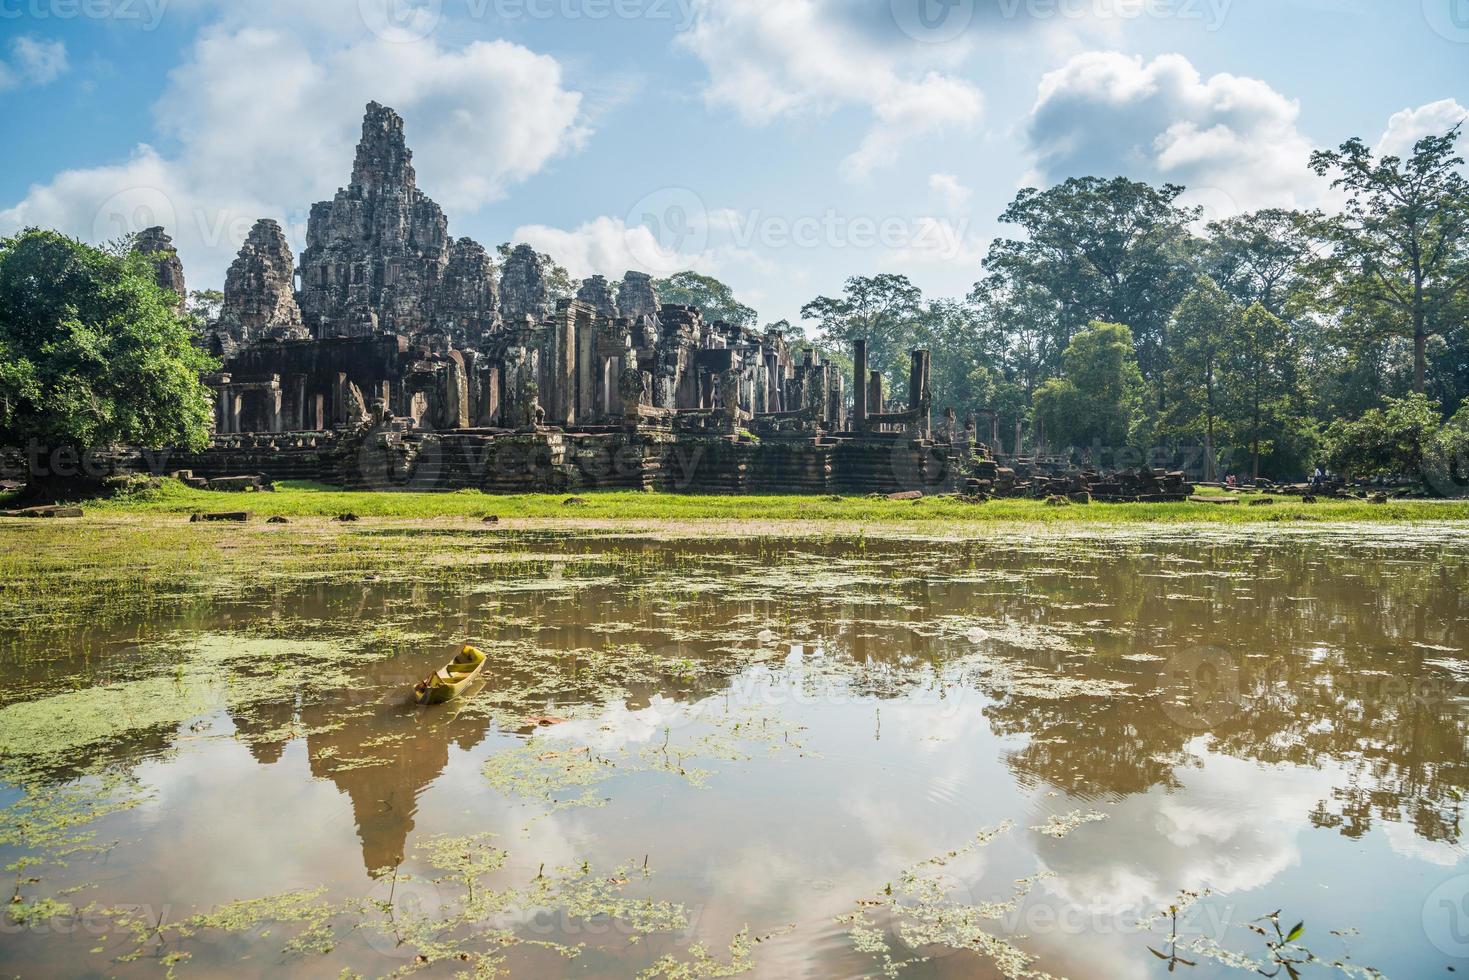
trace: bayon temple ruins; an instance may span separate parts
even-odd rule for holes
[[[178,460],[199,477],[258,474],[270,479],[313,479],[352,487],[537,491],[613,488],[717,492],[986,492],[1012,477],[988,455],[971,418],[961,423],[949,412],[933,425],[927,351],[913,351],[905,402],[890,405],[879,373],[867,371],[864,345],[856,345],[853,381],[808,349],[794,349],[780,335],[707,320],[699,309],[660,303],[649,275],[629,270],[615,287],[600,275],[583,281],[574,297],[555,297],[542,256],[521,244],[498,264],[479,242],[450,236],[446,214],[418,187],[401,117],[389,107],[368,105],[349,185],[310,209],[305,248],[297,261],[277,221],[257,221],[227,273],[222,306],[205,339],[223,367],[205,380],[215,393],[215,435],[208,450]],[[184,296],[184,272],[165,229],[148,229],[135,246],[155,259],[160,284]]]

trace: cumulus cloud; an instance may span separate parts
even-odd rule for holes
[[[527,244],[552,256],[578,279],[600,274],[612,278],[620,278],[627,270],[643,271],[656,276],[665,276],[687,269],[708,272],[712,266],[709,256],[703,252],[686,252],[667,246],[646,226],[627,224],[623,219],[601,216],[570,230],[534,224],[518,227],[513,234],[512,241]]]
[[[1417,141],[1429,135],[1441,135],[1469,119],[1469,110],[1452,98],[1448,98],[1413,109],[1404,109],[1390,117],[1388,124],[1375,149],[1378,155],[1410,156]]]
[[[43,85],[55,80],[67,71],[69,67],[67,49],[64,42],[43,40],[33,35],[22,35],[12,39],[8,47],[8,54],[0,63],[0,91],[35,85]]]
[[[956,175],[945,173],[934,173],[928,179],[928,186],[950,210],[958,210],[967,205],[973,195],[973,190],[962,183]]]
[[[878,4],[848,0],[702,0],[695,5],[693,27],[679,38],[706,66],[710,78],[704,94],[708,104],[733,110],[748,124],[761,125],[787,117],[853,107],[866,108],[872,120],[868,132],[843,165],[848,177],[860,178],[894,161],[905,142],[929,133],[974,125],[982,115],[983,97],[977,87],[949,71],[968,49],[962,37],[947,44],[926,44],[902,29],[888,0]]]
[[[151,145],[140,146],[128,161],[61,173],[0,214],[0,230],[42,224],[94,240],[146,226],[137,223],[152,214],[173,234],[192,280],[217,283],[255,218],[276,217],[299,244],[306,209],[347,181],[365,103],[375,99],[403,113],[421,187],[454,216],[503,197],[508,187],[541,170],[554,156],[581,147],[587,135],[579,93],[567,87],[557,60],[506,41],[482,41],[451,49],[431,40],[405,45],[360,29],[350,40],[325,39],[309,30],[266,29],[221,22],[202,31],[155,106],[157,133],[176,142],[177,150],[164,157]]]
[[[1087,52],[1044,76],[1025,131],[1035,161],[1035,178],[1045,183],[1081,175],[1116,176],[1185,184],[1210,214],[1272,206],[1312,206],[1322,201],[1323,185],[1306,167],[1314,145],[1297,129],[1299,105],[1260,80],[1223,73],[1205,79],[1182,54],[1165,54],[1150,61],[1113,52]]]

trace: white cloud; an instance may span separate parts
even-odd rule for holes
[[[858,179],[895,161],[904,142],[929,133],[974,125],[982,114],[983,98],[976,86],[946,71],[969,50],[962,38],[947,44],[924,44],[901,31],[886,0],[879,5],[841,0],[700,0],[695,4],[693,26],[679,40],[703,61],[710,75],[704,98],[712,105],[733,109],[747,124],[760,125],[782,118],[849,107],[864,107],[873,119],[865,138],[844,163],[844,173]]]
[[[12,39],[5,59],[0,61],[0,91],[31,85],[43,85],[53,81],[68,70],[68,55],[64,42],[43,40],[31,35],[22,35]]]
[[[135,222],[154,213],[175,237],[191,281],[216,285],[252,223],[261,216],[280,219],[300,247],[305,209],[347,183],[365,104],[374,99],[402,113],[421,187],[454,217],[502,197],[510,186],[541,170],[556,155],[581,147],[588,133],[581,117],[581,94],[566,87],[557,61],[505,41],[476,42],[454,49],[432,41],[397,45],[360,30],[353,40],[327,39],[310,32],[217,24],[201,33],[154,108],[159,134],[177,140],[178,150],[166,157],[145,145],[127,162],[63,172],[0,214],[0,231],[36,223],[90,239],[143,227]]]
[[[622,219],[600,216],[573,229],[567,230],[540,225],[520,226],[512,235],[511,242],[528,244],[540,251],[548,253],[577,279],[599,274],[615,279],[631,269],[662,277],[687,269],[708,272],[711,266],[708,256],[703,253],[685,253],[666,246],[645,226],[626,224]]]
[[[967,205],[973,195],[973,190],[962,183],[956,175],[947,173],[934,173],[928,179],[928,186],[950,210],[958,210]]]
[[[1444,134],[1455,126],[1469,120],[1469,111],[1451,97],[1413,109],[1404,109],[1391,116],[1386,129],[1379,140],[1375,150],[1378,155],[1410,156],[1417,141],[1427,136]]]
[[[1113,52],[1090,52],[1073,57],[1061,68],[1044,75],[1027,126],[1027,138],[1036,159],[1033,176],[1044,183],[1084,175],[1128,177],[1187,185],[1209,212],[1243,211],[1268,206],[1313,206],[1324,200],[1324,184],[1307,169],[1313,145],[1297,128],[1298,104],[1259,80],[1223,73],[1204,79],[1183,55],[1165,54],[1150,62]]]

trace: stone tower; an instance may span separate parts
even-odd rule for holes
[[[577,298],[593,306],[599,315],[615,319],[618,315],[611,288],[605,276],[596,275],[583,281],[577,294]]]
[[[155,278],[158,285],[175,293],[179,299],[178,305],[182,307],[188,295],[182,263],[171,238],[160,225],[143,230],[138,234],[132,247],[132,252],[150,257],[155,269]]]
[[[489,255],[479,243],[465,237],[454,241],[440,284],[433,297],[433,329],[450,337],[453,342],[480,349],[488,336],[499,327],[499,291],[495,267]]]
[[[522,244],[515,247],[504,264],[500,287],[500,312],[506,323],[529,315],[538,321],[552,314],[556,307],[551,298],[544,261],[540,255],[529,245]]]
[[[645,317],[657,318],[660,305],[650,275],[629,270],[622,279],[617,296],[618,314],[630,320],[638,320]]]
[[[430,328],[432,297],[450,260],[447,221],[440,207],[419,190],[400,115],[374,101],[367,107],[349,186],[337,192],[332,201],[313,204],[308,222],[307,247],[301,256],[300,310],[315,335],[327,337],[385,333],[413,334]]]
[[[254,226],[226,275],[223,304],[218,327],[220,333],[236,343],[245,343],[266,337],[278,339],[302,339],[308,336],[294,293],[294,258],[279,223],[270,219],[260,219]]]

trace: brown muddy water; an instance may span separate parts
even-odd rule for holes
[[[0,973],[27,976],[423,976],[911,977],[1444,976],[1469,969],[1469,867],[1461,838],[1469,735],[1469,543],[1459,530],[1260,530],[1091,531],[973,541],[792,539],[659,541],[563,534],[419,534],[427,560],[313,574],[309,567],[223,587],[99,602],[76,623],[88,569],[10,584],[0,629],[0,850],[16,889],[0,934]],[[409,704],[410,686],[468,640],[491,654],[486,682],[456,705],[423,710]]]

